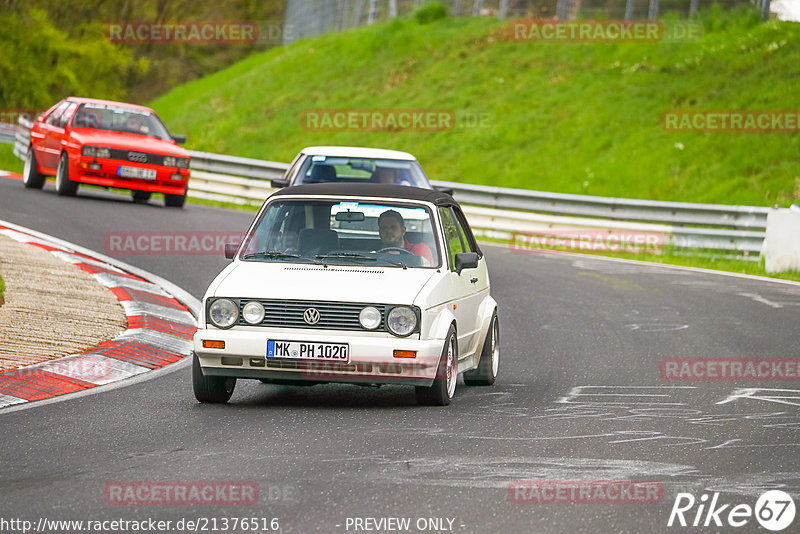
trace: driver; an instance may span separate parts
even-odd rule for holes
[[[420,243],[413,245],[405,238],[406,228],[401,214],[394,210],[387,210],[380,215],[378,220],[379,232],[382,243],[382,247],[393,247],[405,249],[416,255],[425,259],[428,266],[433,265],[433,258],[431,249],[425,243]]]
[[[130,131],[130,132],[146,134],[148,133],[149,129],[148,127],[144,125],[142,120],[140,117],[133,115],[128,115],[125,125],[126,130]]]

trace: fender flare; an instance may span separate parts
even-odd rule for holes
[[[449,309],[450,308],[446,308],[437,315],[429,331],[432,339],[440,340],[444,343],[450,326],[453,325],[457,329],[457,323],[455,317]]]
[[[497,311],[497,302],[489,295],[480,303],[478,311],[481,323],[481,335],[478,347],[480,348],[476,351],[476,366],[482,352],[482,348],[486,341],[492,317]]]

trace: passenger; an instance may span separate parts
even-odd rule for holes
[[[397,171],[394,169],[383,167],[376,167],[372,178],[376,183],[386,184],[405,185],[409,186],[414,185],[406,179],[399,179],[397,175]]]
[[[431,249],[424,243],[420,243],[413,245],[405,238],[406,229],[402,215],[398,212],[394,210],[387,210],[380,215],[378,221],[380,235],[382,243],[382,247],[393,247],[405,249],[418,256],[422,257],[425,261],[427,266],[432,266],[434,263]]]

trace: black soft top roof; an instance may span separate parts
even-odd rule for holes
[[[323,195],[333,195],[346,197],[350,196],[391,198],[401,200],[413,200],[430,202],[436,205],[458,205],[451,195],[437,190],[428,189],[399,185],[392,185],[368,183],[363,184],[355,183],[321,183],[317,184],[308,184],[282,188],[271,196],[298,195],[306,195],[310,196]]]

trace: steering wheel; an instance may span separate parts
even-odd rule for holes
[[[404,248],[400,247],[386,247],[377,251],[377,253],[392,252],[399,252],[408,255],[415,255],[414,253]]]

